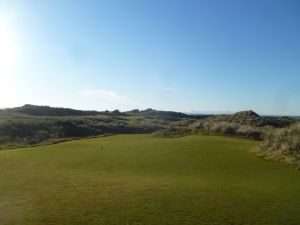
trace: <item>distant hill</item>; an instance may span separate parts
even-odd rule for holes
[[[180,112],[168,111],[162,111],[156,110],[149,108],[145,110],[139,110],[137,109],[126,112],[129,114],[139,115],[148,116],[164,116],[177,117],[182,118],[189,117],[185,114]]]
[[[155,110],[150,108],[145,110],[139,110],[137,109],[125,112],[120,112],[119,110],[109,111],[93,111],[79,110],[68,108],[63,108],[46,106],[42,106],[26,104],[24,106],[12,108],[5,109],[0,111],[6,114],[12,113],[17,114],[23,114],[35,116],[90,116],[102,114],[107,115],[117,116],[134,115],[154,117],[158,117],[171,120],[175,119],[184,118],[201,118],[203,117],[198,115],[196,116],[192,115],[188,115],[180,112],[167,111],[163,111]]]
[[[207,121],[214,122],[214,121],[219,122],[223,121],[224,122],[237,123],[235,124],[247,125],[257,127],[264,126],[268,126],[268,125],[276,127],[284,127],[289,125],[294,122],[295,122],[295,120],[289,117],[262,117],[258,115],[258,114],[251,110],[247,110],[249,111],[243,111],[230,115],[218,115],[212,116],[206,119]]]
[[[212,116],[206,119],[207,121],[214,122],[227,122],[240,124],[254,126],[259,126],[263,125],[264,121],[259,115],[251,110],[247,111],[244,111],[238,112],[234,114],[230,115],[218,115]]]
[[[46,106],[40,106],[28,104],[25,104],[24,106],[12,108],[4,109],[3,111],[7,113],[18,113],[30,115],[35,116],[89,116],[94,115],[101,114],[101,112],[95,111],[90,111],[78,110],[67,108],[61,108]]]
[[[120,112],[119,110],[109,111],[95,111],[79,110],[68,108],[64,108],[45,106],[41,106],[29,104],[25,104],[24,106],[4,109],[0,111],[2,115],[7,114],[5,115],[12,114],[18,114],[36,116],[59,116],[57,117],[66,116],[92,116],[102,114],[100,115],[121,116],[128,116],[126,115],[136,116],[157,117],[166,120],[176,120],[185,118],[189,118],[198,119],[207,117],[209,115],[188,115],[180,112],[156,110],[149,108],[145,110],[139,110],[137,109],[125,112]]]
[[[142,116],[146,117],[157,118],[167,121],[177,121],[183,119],[204,119],[212,122],[217,121],[221,121],[235,123],[245,125],[256,126],[256,127],[269,125],[277,127],[284,127],[289,125],[294,122],[297,118],[288,117],[268,116],[260,116],[252,110],[238,112],[234,114],[210,115],[195,115],[187,114],[180,112],[168,111],[156,110],[149,108],[145,110],[141,110],[135,109],[130,111],[124,112],[120,112],[119,110],[109,111],[98,111],[78,110],[69,108],[65,108],[33,105],[29,104],[25,104],[24,106],[0,110],[0,115],[5,115],[16,114],[20,115],[41,116],[55,117],[76,116],[93,116],[98,115],[121,116]]]
[[[210,115],[190,115],[180,112],[168,111],[156,110],[149,108],[145,110],[140,110],[136,109],[129,111],[126,112],[126,114],[133,115],[148,116],[152,117],[156,117],[163,118],[169,120],[174,120],[187,118],[194,119],[199,119],[208,117]]]
[[[258,114],[251,110],[247,111],[244,111],[238,112],[232,115],[231,119],[230,117],[230,122],[233,122],[241,124],[256,126],[260,126],[264,125],[264,119],[259,116]]]
[[[137,109],[125,112],[120,112],[119,110],[109,111],[90,111],[78,110],[67,108],[61,108],[46,106],[41,106],[26,104],[24,106],[0,110],[0,150],[2,146],[23,146],[42,143],[46,141],[54,141],[59,139],[85,137],[97,135],[118,134],[147,133],[155,132],[159,135],[165,136],[182,135],[198,132],[206,132],[216,134],[221,134],[241,136],[257,139],[261,138],[262,130],[259,128],[265,126],[282,127],[286,127],[297,120],[286,117],[262,117],[252,111],[244,111],[229,115],[189,115],[179,112],[155,110],[154,109],[138,110]]]

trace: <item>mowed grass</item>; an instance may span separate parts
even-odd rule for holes
[[[134,225],[158,225],[162,224],[177,225],[192,225],[253,224],[264,225],[271,224],[294,225],[300,224],[300,172],[269,161],[262,160],[250,154],[249,149],[255,146],[258,142],[226,137],[202,136],[190,136],[179,138],[159,138],[148,135],[119,135],[115,136],[73,141],[48,146],[0,151],[0,225]]]

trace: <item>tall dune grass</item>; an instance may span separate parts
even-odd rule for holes
[[[217,134],[221,134],[228,135],[245,137],[258,140],[261,140],[263,136],[263,130],[267,128],[263,128],[255,127],[248,125],[244,125],[236,123],[223,121],[214,121],[216,122],[208,121],[198,121],[190,126],[192,133],[202,133]]]
[[[258,154],[259,154],[267,158],[274,159],[281,161],[286,164],[293,165],[300,169],[300,121],[299,123],[294,124],[287,128],[282,128],[274,129],[270,130],[264,134],[264,140],[257,150]]]

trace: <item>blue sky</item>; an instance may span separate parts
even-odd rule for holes
[[[251,109],[263,114],[277,114],[300,115],[300,0],[254,0],[250,1],[236,0],[221,1],[211,0],[180,1],[174,0],[83,1],[45,0],[0,0],[0,85],[0,107],[18,106],[26,103],[87,109],[110,110],[118,108],[124,110],[135,108],[150,108],[181,111],[235,111]]]

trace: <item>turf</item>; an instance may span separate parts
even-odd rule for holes
[[[300,224],[300,172],[269,161],[266,161],[249,154],[249,149],[255,146],[258,142],[226,137],[202,136],[190,136],[179,138],[160,138],[149,135],[119,135],[114,136],[66,142],[54,145],[0,151],[0,225],[135,225],[159,225],[163,224],[176,225],[190,225],[255,224],[264,225],[271,224],[294,225]]]

